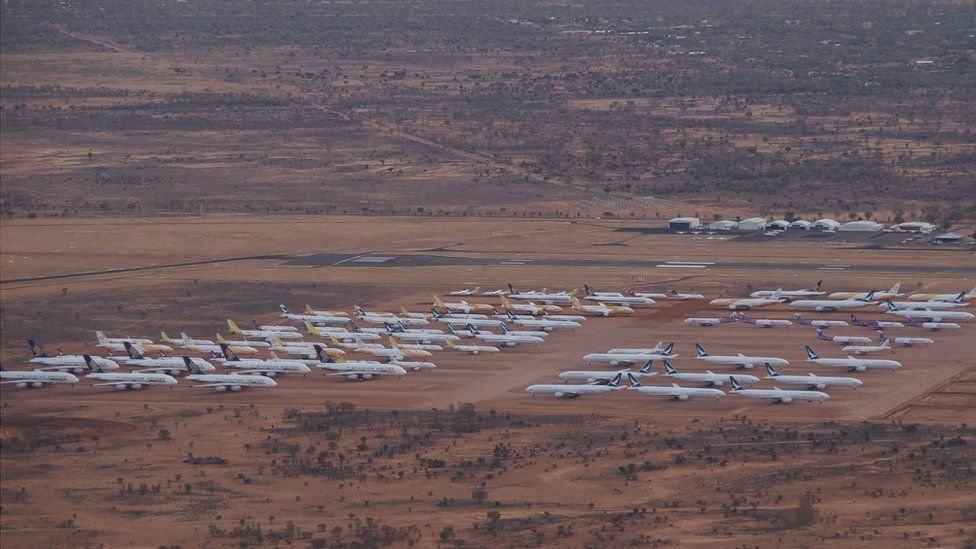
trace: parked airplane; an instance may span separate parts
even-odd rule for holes
[[[865,307],[875,303],[872,299],[874,298],[874,291],[870,291],[864,298],[837,299],[817,300],[798,300],[794,301],[790,304],[792,308],[803,310],[828,311],[835,311],[845,309],[853,309]]]
[[[933,339],[922,337],[900,337],[888,338],[882,330],[878,330],[879,339],[884,342],[889,342],[898,345],[905,346],[926,345],[930,345],[934,343]]]
[[[59,353],[57,356],[52,357],[47,355],[41,346],[30,339],[27,342],[33,356],[30,362],[44,366],[43,368],[34,368],[40,371],[55,371],[75,373],[85,373],[89,370],[84,359],[83,355],[67,355]],[[94,361],[105,370],[116,370],[120,367],[116,362],[108,358],[100,357],[93,357]]]
[[[473,334],[475,338],[487,343],[496,344],[512,347],[521,344],[537,344],[546,342],[543,338],[535,336],[525,336],[509,334],[496,334],[488,332],[481,332],[474,326],[469,324],[466,329]]]
[[[570,304],[575,291],[568,293],[550,293],[534,291],[526,292],[519,292],[509,283],[508,285],[510,292],[507,298],[551,304]]]
[[[871,320],[862,320],[857,318],[855,314],[851,313],[851,324],[862,327],[889,328],[903,328],[905,325],[900,322],[894,322]]]
[[[98,386],[110,385],[119,390],[137,390],[155,385],[166,385],[171,387],[177,384],[177,380],[170,375],[159,373],[151,373],[133,372],[123,373],[117,372],[105,373],[89,355],[84,355],[85,360],[91,372],[84,377],[98,382],[91,385]]]
[[[234,372],[227,374],[204,374],[190,361],[184,357],[190,375],[186,376],[186,380],[202,383],[193,387],[209,387],[221,392],[227,391],[232,392],[238,392],[245,388],[264,387],[269,389],[277,386],[277,382],[272,378],[261,375],[247,375]]]
[[[544,339],[551,334],[548,332],[537,330],[510,330],[503,322],[499,327],[502,334],[511,335],[543,338]]]
[[[593,314],[605,317],[621,314],[634,314],[634,310],[630,307],[617,305],[608,305],[604,303],[600,303],[595,305],[584,305],[574,296],[572,309],[590,314]]]
[[[817,333],[817,340],[830,341],[841,344],[848,345],[854,343],[870,343],[871,341],[870,337],[858,336],[834,335],[828,335],[818,328]]]
[[[401,325],[394,325],[387,323],[385,327],[389,335],[395,335],[398,340],[407,341],[411,341],[421,344],[431,344],[436,342],[453,341],[457,341],[460,339],[457,335],[446,334],[441,331],[427,330],[409,330]]]
[[[310,335],[326,338],[335,338],[341,341],[353,341],[357,342],[370,341],[376,341],[381,339],[380,334],[376,333],[362,332],[356,332],[350,331],[344,328],[337,328],[317,327],[307,322],[305,326]]]
[[[291,373],[307,373],[311,371],[302,361],[294,360],[280,359],[272,351],[270,359],[239,358],[226,344],[220,344],[225,357],[223,364],[226,367],[242,370],[242,374],[255,375],[262,375],[270,378],[280,374]]]
[[[711,386],[721,386],[730,379],[728,374],[716,374],[709,370],[704,373],[694,372],[679,372],[672,366],[668,360],[664,360],[665,376],[673,379],[677,381],[701,383]],[[737,375],[736,378],[746,385],[752,385],[760,382],[757,377],[750,375]]]
[[[578,322],[566,320],[553,320],[545,318],[540,319],[532,318],[527,318],[523,316],[516,316],[508,309],[507,316],[509,321],[520,326],[538,328],[544,331],[551,331],[558,328],[568,329],[572,330],[581,326]]]
[[[40,370],[18,371],[12,371],[6,370],[0,367],[0,384],[11,384],[17,389],[40,388],[48,385],[63,384],[75,385],[79,379],[74,375],[70,373],[62,371],[44,371]]]
[[[675,290],[671,290],[671,295],[672,299],[683,300],[704,300],[704,296],[700,294],[680,293]]]
[[[344,324],[351,323],[352,319],[347,316],[316,314],[299,314],[293,313],[284,305],[280,303],[281,316],[289,320],[303,322],[307,321],[322,324]]]
[[[137,345],[146,352],[168,352],[173,350],[171,346],[163,344],[154,344],[152,340],[141,338],[108,338],[102,331],[96,331],[98,342],[97,346],[104,348],[112,352],[125,352],[123,342],[129,342]]]
[[[887,291],[879,291],[871,290],[868,292],[836,292],[829,295],[829,299],[850,300],[886,300],[903,296],[903,293],[899,293],[900,289],[900,281]]]
[[[923,293],[913,294],[908,298],[912,300],[937,301],[954,301],[960,298],[961,295],[961,301],[968,301],[972,299],[976,299],[976,287],[967,292],[952,294]]]
[[[185,342],[189,341],[192,344],[200,344],[215,345],[216,343],[211,340],[190,338],[185,332],[181,332],[181,338],[177,340],[169,337],[165,331],[161,331],[161,340],[167,344],[183,347]]]
[[[287,354],[300,356],[304,358],[312,359],[316,357],[315,343],[301,341],[297,342],[292,341],[286,342],[278,338],[272,339],[271,355],[277,352]],[[334,357],[344,356],[345,350],[335,348],[325,348],[326,353]]]
[[[403,350],[419,350],[431,352],[432,351],[439,351],[444,350],[442,346],[434,344],[414,343],[401,343],[394,334],[389,334],[389,340],[392,347]]]
[[[731,392],[738,395],[749,398],[770,399],[777,403],[790,403],[796,400],[813,401],[823,401],[829,399],[829,395],[821,391],[799,390],[784,390],[774,386],[774,389],[745,389],[733,375],[730,379],[732,386]]]
[[[849,387],[855,389],[864,383],[861,380],[851,377],[818,376],[812,373],[805,375],[783,375],[777,372],[770,364],[766,364],[767,374],[766,379],[780,382],[785,384],[802,385],[806,386],[810,389],[823,389],[829,386]],[[740,380],[739,376],[735,376]]]
[[[641,292],[631,289],[624,292],[627,296],[628,295],[639,297],[644,297],[649,298],[655,300],[660,300],[667,299],[670,295],[663,293],[645,292]]]
[[[545,304],[539,305],[529,301],[525,303],[513,303],[504,296],[501,296],[501,301],[503,308],[530,315],[537,315],[547,313],[560,313],[563,309],[559,305]]]
[[[377,344],[362,344],[353,347],[353,350],[379,358],[385,358],[391,361],[401,360],[405,358],[429,358],[433,356],[430,351],[419,349],[399,348],[394,345],[388,348]],[[395,338],[391,343],[395,343]],[[451,342],[447,342],[449,347]]]
[[[232,319],[227,319],[227,323],[232,333],[246,337],[269,340],[275,337],[280,337],[284,339],[301,339],[302,335],[296,331],[284,331],[260,329],[256,330],[242,330]]]
[[[736,314],[733,312],[727,317],[693,317],[685,319],[684,322],[687,325],[695,325],[695,324],[706,327],[710,327],[719,324],[737,322]]]
[[[216,344],[225,343],[231,346],[239,354],[244,354],[239,349],[248,347],[257,349],[270,348],[272,343],[264,340],[248,340],[246,337],[241,340],[227,340],[222,334],[218,333],[216,335]]]
[[[913,327],[920,327],[935,331],[946,329],[958,329],[961,327],[958,323],[936,322],[919,322],[912,319],[906,319],[906,325]],[[892,323],[896,325],[901,323]]]
[[[183,357],[168,357],[152,358],[146,357],[134,346],[126,342],[125,346],[129,357],[121,359],[129,366],[139,368],[139,372],[155,372],[167,374],[172,376],[187,371]],[[189,358],[201,372],[211,372],[215,370],[214,366],[207,361],[201,358]],[[91,357],[97,364],[97,357]],[[99,365],[102,370],[105,369]]]
[[[771,291],[767,290],[762,290],[753,292],[749,295],[754,298],[766,298],[776,296],[785,301],[791,301],[797,298],[810,297],[816,297],[826,294],[821,290],[822,279],[812,288],[796,290],[784,290],[780,289]]]
[[[541,384],[531,385],[525,389],[533,396],[537,394],[551,394],[558,398],[576,398],[582,395],[599,394],[603,394],[613,392],[622,389],[619,384],[622,375],[618,372],[607,384]]]
[[[356,310],[358,318],[370,324],[380,324],[400,322],[406,326],[422,326],[430,324],[427,318],[401,317],[391,314],[381,314],[373,312],[368,312],[357,306]]]
[[[854,354],[855,355],[862,355],[874,352],[880,352],[890,350],[891,346],[885,340],[879,345],[849,345],[842,347],[842,351]]]
[[[755,298],[724,298],[714,299],[708,303],[712,306],[724,307],[734,311],[747,310],[781,303],[785,301],[777,293],[769,297]]]
[[[587,295],[583,298],[589,301],[593,301],[605,304],[614,304],[624,306],[650,306],[656,303],[653,299],[646,297],[634,295],[625,295],[619,292],[596,292],[587,285],[583,285]]]
[[[350,316],[347,312],[343,311],[331,310],[316,310],[306,303],[304,311],[307,314],[319,316]]]
[[[449,350],[469,353],[475,355],[484,352],[494,353],[500,350],[496,347],[492,346],[472,344],[456,345],[451,341],[446,342],[446,348]]]
[[[229,344],[238,355],[251,356],[258,354],[258,349],[251,345],[238,345],[222,340],[222,337],[218,334],[217,344],[207,344],[189,343],[185,340],[181,347],[189,351],[202,353],[221,354],[220,343]]]
[[[436,365],[432,362],[422,361],[400,361],[396,360],[391,362],[388,364],[399,366],[409,371],[430,370],[435,369]]]
[[[404,367],[395,363],[381,363],[373,361],[348,361],[344,359],[337,361],[324,355],[318,367],[329,371],[331,376],[342,376],[353,381],[363,381],[384,376],[395,376],[399,378],[407,374]]]
[[[478,295],[480,291],[480,287],[475,287],[477,288],[471,289],[467,288],[458,290],[454,290],[450,291],[448,295],[453,296],[465,296]]]
[[[587,371],[583,370],[571,371],[566,371],[559,374],[559,378],[565,381],[580,381],[591,384],[606,384],[617,376],[625,374],[631,374],[635,377],[639,378],[655,376],[658,374],[650,371],[653,361],[648,360],[640,370],[636,372],[631,372],[630,370],[608,371]]]
[[[963,294],[959,294],[959,299],[952,301],[887,301],[878,307],[885,308],[889,303],[899,309],[906,310],[930,310],[934,311],[949,310],[967,306],[967,303],[963,302],[961,298]]]
[[[710,363],[733,365],[739,368],[751,369],[754,365],[769,362],[777,366],[786,366],[790,363],[785,359],[774,357],[767,357],[747,356],[741,353],[734,355],[710,355],[702,345],[696,342],[695,345],[698,355],[695,359]]]
[[[847,368],[850,371],[857,371],[861,372],[871,369],[881,369],[894,370],[900,368],[901,364],[897,361],[884,359],[862,359],[851,356],[844,358],[822,358],[809,346],[805,347],[808,357],[807,361],[822,366]]]
[[[747,317],[745,313],[739,313],[738,320],[745,323],[755,325],[764,328],[784,327],[788,327],[792,325],[791,321],[783,319],[753,318]]]
[[[823,329],[833,327],[844,327],[848,326],[848,323],[844,321],[817,319],[804,319],[798,312],[794,316],[794,320],[797,324],[808,325]]]
[[[672,342],[665,346],[663,341],[659,341],[653,348],[614,348],[607,351],[607,353],[614,354],[641,353],[662,354],[670,357],[675,344]]]
[[[635,376],[628,374],[628,378],[630,383],[628,390],[634,390],[646,395],[655,396],[664,396],[669,397],[673,400],[684,401],[691,397],[705,397],[717,399],[724,397],[725,393],[721,390],[708,388],[686,388],[674,383],[669,387],[661,386],[643,386]]]
[[[656,360],[663,360],[669,358],[675,358],[680,355],[670,353],[673,348],[673,343],[660,352],[614,353],[590,353],[581,358],[589,363],[606,363],[613,367],[624,366]]]
[[[976,317],[972,313],[960,311],[943,311],[921,310],[914,309],[904,310],[897,307],[891,302],[887,301],[887,314],[898,316],[908,319],[917,320],[928,320],[936,322],[940,322],[944,320],[952,321],[957,320],[972,320]]]
[[[482,312],[490,314],[495,312],[494,306],[487,304],[473,304],[462,300],[458,302],[444,302],[436,293],[433,297],[434,306],[455,313],[459,312],[463,313]]]

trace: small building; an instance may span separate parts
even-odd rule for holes
[[[670,230],[688,230],[700,228],[700,219],[696,217],[678,217],[678,218],[669,219],[667,227]]]
[[[790,223],[784,220],[776,220],[767,223],[765,228],[768,230],[776,230],[785,231],[790,228]]]
[[[790,223],[790,228],[794,230],[809,230],[810,228],[811,222],[804,220],[796,220]]]
[[[943,234],[939,235],[932,238],[932,244],[951,244],[960,243],[964,240],[961,234],[950,232]]]
[[[884,225],[875,221],[865,220],[860,220],[856,221],[850,221],[839,226],[838,231],[841,232],[877,232],[884,229]]]
[[[911,232],[928,234],[934,231],[936,227],[931,223],[915,221],[908,221],[892,226],[891,229],[897,232]]]
[[[708,230],[725,231],[729,231],[737,229],[739,225],[736,221],[730,220],[720,220],[712,223],[708,226]]]
[[[766,220],[761,217],[752,217],[739,222],[739,229],[745,231],[750,231],[763,230],[766,225]]]
[[[809,228],[810,231],[829,232],[834,232],[838,230],[840,223],[833,219],[825,218],[812,223]]]

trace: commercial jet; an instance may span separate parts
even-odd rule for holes
[[[238,355],[251,356],[258,354],[258,350],[255,346],[249,345],[245,345],[231,344],[231,342],[224,341],[218,333],[218,343],[214,344],[209,344],[195,343],[185,340],[181,346],[185,349],[191,351],[202,353],[221,354],[220,344],[228,344]]]
[[[728,374],[716,374],[709,370],[704,373],[694,372],[679,372],[672,366],[668,360],[664,360],[665,376],[677,381],[697,383],[703,383],[709,386],[715,386],[719,387],[730,380]],[[750,375],[737,375],[736,376],[742,384],[751,385],[756,384],[760,381],[757,377]]]
[[[385,326],[387,333],[396,336],[398,340],[407,341],[423,344],[430,344],[438,342],[453,341],[459,341],[459,337],[450,333],[446,334],[441,331],[425,330],[420,331],[407,329],[401,325],[395,325],[387,323]]]
[[[526,292],[519,292],[509,282],[508,286],[510,291],[507,298],[550,304],[570,304],[575,291],[568,293],[550,293],[534,291]]]
[[[263,340],[252,341],[245,338],[241,340],[228,340],[221,334],[217,332],[215,344],[225,343],[233,347],[252,347],[257,349],[270,348],[271,344],[270,342]],[[237,351],[239,355],[242,352]]]
[[[704,300],[704,296],[702,294],[680,293],[675,290],[671,290],[671,298],[678,300],[689,300],[693,301],[698,300]]]
[[[311,371],[304,362],[297,360],[280,359],[273,352],[270,359],[241,358],[225,345],[221,345],[225,358],[222,365],[240,371],[241,374],[254,375],[262,375],[270,378],[284,373],[307,373]]]
[[[941,311],[910,309],[908,310],[900,309],[891,302],[886,301],[887,309],[885,313],[913,320],[924,320],[938,322],[945,320],[950,321],[965,320],[967,321],[976,318],[972,313],[960,311]]]
[[[723,307],[735,311],[747,310],[767,306],[781,303],[785,301],[777,293],[769,297],[753,298],[724,298],[714,299],[708,303],[712,306]]]
[[[933,339],[922,337],[900,337],[888,338],[882,330],[878,330],[879,339],[884,342],[889,342],[898,345],[903,346],[930,345],[934,343]]]
[[[459,302],[445,302],[438,296],[434,293],[433,300],[434,306],[448,311],[454,313],[467,313],[479,312],[492,314],[496,311],[493,306],[489,304],[475,304],[469,303],[463,300]]]
[[[190,361],[185,356],[185,361],[190,375],[186,376],[186,380],[201,383],[193,387],[212,388],[219,392],[238,392],[246,388],[257,388],[261,387],[270,389],[277,386],[277,382],[272,378],[261,375],[247,375],[234,372],[229,374],[209,374],[203,373]]]
[[[303,358],[313,359],[317,357],[314,343],[302,341],[298,342],[291,341],[287,342],[279,338],[275,338],[270,349],[272,354],[276,352],[291,355],[297,355]],[[345,355],[345,351],[337,348],[327,348],[326,351],[330,356],[337,357]]]
[[[174,386],[178,383],[173,376],[161,373],[127,372],[129,373],[113,372],[107,373],[99,367],[97,363],[88,355],[84,355],[87,364],[91,372],[84,377],[96,382],[92,386],[112,386],[118,390],[136,390],[157,385]]]
[[[958,323],[944,322],[932,322],[928,321],[924,322],[919,322],[912,319],[906,319],[906,325],[913,327],[921,327],[933,331],[937,331],[945,329],[958,329],[961,327]],[[900,324],[899,322],[894,324]]]
[[[803,318],[798,312],[794,316],[794,320],[797,324],[804,325],[810,325],[822,329],[834,327],[847,327],[848,323],[844,321],[820,319],[809,319]]]
[[[398,322],[407,326],[421,326],[428,325],[429,321],[425,318],[401,317],[391,314],[381,314],[373,312],[368,312],[357,306],[356,310],[358,318],[370,324],[377,324],[394,323]]]
[[[826,293],[820,290],[822,282],[821,279],[814,287],[805,289],[793,290],[762,290],[753,292],[749,295],[754,298],[767,298],[777,296],[785,301],[791,301],[797,298],[814,297],[820,296]]]
[[[873,300],[886,300],[903,296],[903,293],[899,293],[900,289],[900,281],[887,291],[879,291],[871,290],[867,292],[836,292],[829,295],[829,299],[852,300],[850,299]]]
[[[733,375],[730,379],[732,386],[731,394],[736,394],[748,398],[769,399],[774,401],[774,403],[790,403],[794,401],[815,401],[822,402],[829,399],[829,395],[821,391],[799,390],[784,390],[774,386],[774,389],[745,389]]]
[[[484,352],[488,352],[492,353],[499,352],[498,348],[494,346],[471,344],[456,345],[451,341],[446,342],[446,343],[446,349],[449,350],[468,353],[474,355]]]
[[[312,335],[325,338],[335,338],[341,341],[353,341],[357,342],[368,341],[376,341],[381,339],[380,334],[368,332],[358,332],[350,331],[344,328],[324,327],[317,327],[309,323],[305,323],[306,330]]]
[[[474,326],[469,324],[466,329],[473,334],[474,338],[491,344],[499,344],[504,346],[513,347],[519,344],[535,344],[544,343],[545,339],[535,336],[529,336],[509,334],[496,334],[488,332],[481,332]]]
[[[618,373],[606,384],[537,384],[528,386],[525,390],[533,396],[537,394],[550,394],[558,398],[577,398],[583,395],[605,394],[622,389],[619,385],[622,374]]]
[[[280,303],[281,315],[282,317],[293,321],[304,322],[306,321],[321,324],[347,324],[352,322],[352,319],[347,316],[316,314],[299,314],[293,313],[284,305]]]
[[[873,320],[866,320],[858,319],[855,314],[851,313],[851,324],[861,327],[889,328],[892,329],[902,328],[906,325],[900,322],[893,322]]]
[[[788,327],[792,325],[791,321],[784,319],[755,318],[747,317],[745,313],[739,313],[738,320],[745,323],[754,325],[763,328]]]
[[[376,377],[393,376],[400,378],[406,375],[406,370],[401,366],[395,363],[383,363],[372,361],[350,361],[343,359],[338,361],[323,355],[322,360],[318,367],[328,371],[327,375],[345,377],[351,381],[366,381]]]
[[[480,291],[480,287],[475,287],[474,289],[466,288],[465,289],[453,290],[448,293],[448,295],[458,297],[470,296],[474,295],[478,295]]]
[[[599,292],[595,291],[587,285],[584,286],[586,293],[585,300],[606,304],[614,304],[624,306],[635,306],[639,305],[646,306],[650,306],[656,303],[652,298],[634,295],[625,295],[619,292]]]
[[[809,389],[823,389],[834,386],[841,387],[848,387],[855,389],[863,384],[861,380],[851,377],[818,376],[812,373],[805,375],[784,375],[777,372],[770,364],[766,364],[767,374],[766,379],[785,384],[806,386]],[[738,375],[736,378],[741,380]]]
[[[628,390],[634,390],[646,395],[653,396],[663,396],[671,398],[672,400],[685,401],[692,397],[701,397],[717,399],[724,397],[725,393],[721,390],[708,388],[686,388],[674,383],[670,387],[662,386],[643,386],[635,376],[628,374],[628,378],[630,383]]]
[[[573,301],[572,309],[578,311],[585,312],[583,313],[606,317],[623,314],[634,314],[635,310],[630,307],[621,305],[609,305],[605,303],[600,303],[593,305],[583,304],[574,296]]]
[[[728,317],[693,317],[684,319],[684,324],[689,325],[699,325],[705,327],[710,327],[721,324],[728,323],[732,323],[737,321],[736,313],[732,312]]]
[[[67,355],[59,353],[57,356],[48,356],[41,346],[30,339],[27,342],[33,356],[30,362],[44,366],[45,367],[35,369],[39,371],[54,371],[76,373],[85,373],[89,370],[84,359],[83,355]],[[95,362],[105,370],[115,370],[119,369],[119,365],[114,361],[108,358],[100,357],[92,357]]]
[[[589,363],[608,363],[611,367],[626,366],[656,360],[661,360],[678,357],[679,355],[671,353],[674,344],[672,343],[663,350],[656,352],[616,353],[590,353],[581,358]]]
[[[929,310],[936,311],[949,310],[967,306],[967,304],[961,298],[962,294],[959,294],[958,300],[948,301],[885,301],[887,302],[878,306],[884,309],[889,303],[899,309],[906,310]]]
[[[317,310],[313,308],[309,305],[305,303],[305,307],[304,311],[306,314],[320,316],[350,316],[347,312],[343,311],[329,310]]]
[[[152,358],[146,357],[133,345],[126,343],[125,345],[128,356],[122,359],[128,366],[139,368],[139,372],[155,372],[162,373],[173,376],[179,373],[188,371],[185,365],[183,357],[168,357]],[[214,366],[207,361],[201,358],[189,358],[201,372],[211,372],[215,370]],[[91,357],[97,363],[97,357]]]
[[[968,301],[972,299],[976,299],[976,287],[967,292],[943,294],[933,293],[923,293],[913,294],[908,297],[912,300],[935,301],[956,301],[957,299],[961,299],[961,301]]]
[[[828,335],[818,328],[817,333],[817,340],[830,341],[841,344],[846,345],[861,343],[870,343],[871,341],[870,337],[860,336],[836,335]]]
[[[537,328],[544,331],[551,331],[555,329],[568,329],[573,330],[582,326],[578,322],[567,320],[555,320],[544,318],[539,319],[533,318],[527,318],[523,316],[516,316],[508,309],[507,314],[508,320],[513,323],[524,327]]]
[[[705,362],[715,364],[733,365],[739,368],[752,369],[754,365],[768,362],[781,367],[789,365],[789,362],[785,359],[774,357],[769,357],[747,356],[741,353],[734,355],[710,355],[702,345],[696,342],[695,345],[697,352],[696,359]]]
[[[389,340],[392,347],[403,350],[408,350],[437,351],[443,350],[442,346],[435,344],[413,343],[401,343],[394,334],[389,334]]]
[[[866,294],[863,298],[857,297],[845,299],[796,300],[790,304],[792,308],[802,310],[814,310],[819,312],[826,311],[833,311],[862,308],[874,304],[874,291],[872,290]]]
[[[231,319],[227,319],[227,323],[232,333],[251,338],[263,339],[267,341],[276,337],[280,337],[284,339],[301,339],[303,335],[296,331],[287,331],[260,329],[254,330],[250,329],[246,330],[242,329]]]
[[[606,384],[618,376],[627,374],[631,374],[635,377],[640,378],[656,376],[657,372],[650,372],[653,361],[648,360],[636,373],[629,370],[607,371],[588,371],[584,370],[566,371],[560,373],[558,377],[565,381],[573,381],[582,382],[590,384]]]
[[[607,351],[607,353],[615,353],[619,354],[634,353],[657,353],[670,355],[674,347],[674,343],[672,342],[665,346],[663,341],[659,341],[654,347],[648,348],[614,348]]]
[[[154,344],[151,339],[139,338],[108,338],[104,332],[96,331],[98,342],[97,346],[104,348],[112,352],[117,352],[121,353],[125,352],[124,343],[127,342],[138,345],[142,349],[147,352],[168,352],[173,350],[171,346],[163,344]]]
[[[173,339],[169,337],[165,331],[161,331],[161,339],[164,343],[181,347],[188,341],[191,344],[198,344],[215,345],[216,343],[211,340],[190,338],[185,332],[180,332],[181,339]]]
[[[28,389],[39,388],[50,385],[61,384],[75,385],[79,379],[74,375],[70,373],[62,371],[44,371],[40,370],[18,371],[12,371],[6,370],[0,367],[0,384],[10,384],[19,389]]]
[[[862,372],[871,369],[875,369],[894,370],[900,368],[901,364],[897,361],[885,359],[862,359],[851,356],[844,358],[822,358],[809,346],[805,347],[808,357],[807,361],[821,366],[845,368],[851,371],[857,371]]]
[[[882,341],[881,345],[847,345],[841,348],[842,351],[856,355],[863,355],[875,352],[889,351],[891,348],[890,344],[886,341]]]
[[[503,308],[534,316],[547,313],[558,313],[562,311],[562,307],[557,305],[545,304],[539,305],[529,301],[525,303],[513,303],[504,296],[501,296],[501,300]]]

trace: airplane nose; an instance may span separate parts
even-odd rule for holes
[[[69,382],[76,383],[79,381],[77,377],[73,374],[67,373],[66,376],[66,380],[67,378]]]

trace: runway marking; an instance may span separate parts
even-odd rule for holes
[[[396,256],[360,256],[355,258],[348,260],[349,262],[360,263],[384,263],[396,259]]]
[[[714,262],[688,261],[667,261],[666,264],[673,265],[702,265],[706,266],[711,265],[715,265]]]
[[[355,257],[350,257],[339,261],[332,264],[334,266],[338,266],[348,262],[353,261],[361,257],[362,256],[353,256]]]
[[[708,267],[708,265],[696,264],[659,264],[655,266],[658,268],[696,268],[703,269]]]
[[[837,271],[846,271],[846,269],[842,267],[818,267],[818,270]]]

